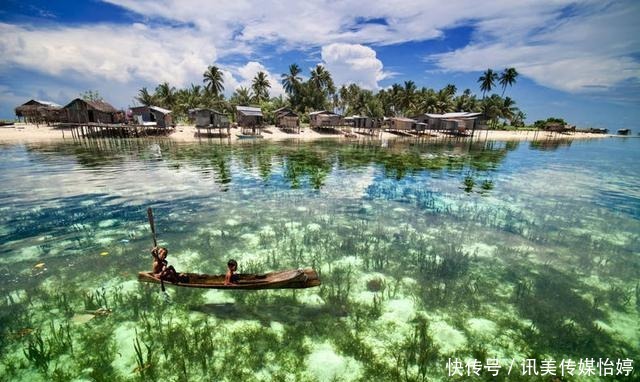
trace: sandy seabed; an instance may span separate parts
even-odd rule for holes
[[[273,126],[270,126],[263,130],[263,139],[270,140],[284,140],[288,139],[301,140],[310,140],[327,138],[346,139],[370,139],[375,138],[384,140],[395,139],[441,139],[445,138],[460,139],[470,139],[463,137],[452,137],[439,133],[417,136],[396,134],[384,131],[377,135],[373,136],[365,134],[353,133],[349,136],[339,133],[335,130],[329,130],[322,132],[304,126],[299,133],[290,133]],[[39,126],[28,124],[19,123],[12,126],[0,127],[0,142],[11,143],[24,143],[53,141],[73,138],[70,130],[50,127],[41,125]],[[585,133],[576,133],[564,134],[534,131],[509,131],[495,130],[489,131],[484,130],[475,132],[475,137],[485,140],[508,141],[559,140],[574,139],[593,139],[610,137],[613,135]],[[233,128],[228,136],[220,136],[216,134],[197,136],[195,126],[185,125],[178,125],[168,139],[184,142],[196,142],[204,140],[231,142],[245,140],[239,138],[240,129]]]

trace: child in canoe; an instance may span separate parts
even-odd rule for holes
[[[153,264],[152,270],[153,274],[163,280],[170,282],[187,282],[184,280],[188,277],[183,274],[178,274],[174,267],[168,264],[166,258],[168,254],[168,250],[164,247],[154,247],[151,252],[154,259]]]
[[[230,259],[227,264],[228,267],[227,272],[225,276],[224,285],[236,285],[238,282],[238,275],[236,274],[235,273],[237,269],[237,264],[236,260],[232,259]]]

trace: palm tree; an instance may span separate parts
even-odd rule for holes
[[[507,98],[502,99],[502,104],[500,108],[500,117],[506,119],[510,120],[514,118],[514,117],[517,113],[519,109],[515,106],[516,102],[512,99],[509,97],[505,97]]]
[[[154,98],[159,102],[161,106],[168,109],[172,109],[175,104],[176,100],[175,92],[176,92],[175,87],[172,87],[166,82],[158,85],[155,90]]]
[[[250,104],[251,100],[251,95],[250,90],[244,87],[238,87],[235,91],[231,98],[231,102],[237,105],[246,105]]]
[[[269,98],[268,90],[271,86],[266,74],[262,70],[256,74],[253,80],[252,85],[252,89],[254,93],[254,98],[257,103],[270,99]]]
[[[512,86],[515,82],[516,84],[516,79],[519,73],[517,72],[515,68],[511,67],[513,68],[507,68],[500,74],[499,78],[499,82],[502,86],[503,90],[502,95],[503,97],[507,86]]]
[[[335,87],[330,73],[322,65],[318,65],[311,71],[310,82],[316,87],[331,94],[335,93]]]
[[[311,71],[309,80],[307,83],[307,94],[309,106],[314,109],[321,109],[328,105],[328,98],[335,93],[336,89],[330,73],[322,65],[318,65],[313,69]]]
[[[402,88],[399,98],[400,98],[400,107],[405,116],[409,111],[413,111],[415,108],[417,99],[416,94],[417,88],[414,82],[410,80],[404,82],[404,88]]]
[[[209,66],[203,75],[203,82],[207,91],[215,95],[216,96],[223,92],[224,88],[223,83],[223,74],[221,70],[216,66]]]
[[[480,84],[480,88],[483,93],[483,100],[485,97],[486,92],[490,92],[493,87],[495,86],[495,82],[497,78],[497,74],[491,69],[487,69],[483,74],[478,80]]]
[[[289,73],[285,73],[281,75],[281,82],[286,93],[290,95],[294,94],[298,89],[300,83],[302,79],[299,75],[302,71],[298,65],[294,63],[289,66]]]
[[[138,92],[138,96],[135,99],[141,104],[145,106],[149,106],[154,104],[154,100],[153,96],[149,93],[146,87],[142,87]]]

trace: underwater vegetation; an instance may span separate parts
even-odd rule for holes
[[[0,211],[0,381],[45,381],[92,380],[129,381],[176,380],[317,381],[550,380],[502,374],[496,377],[484,370],[475,376],[447,377],[447,360],[455,358],[485,363],[496,358],[504,368],[512,361],[579,358],[640,359],[640,258],[640,224],[636,215],[599,197],[614,186],[619,194],[633,195],[638,178],[608,171],[616,186],[603,183],[578,195],[569,192],[589,183],[572,164],[585,155],[609,158],[608,146],[571,144],[564,171],[572,176],[554,178],[550,188],[547,166],[557,161],[555,154],[515,144],[440,142],[436,144],[393,142],[384,147],[375,142],[258,143],[247,145],[181,145],[161,140],[1,148],[0,155],[9,171],[0,173],[0,180],[12,188],[12,196],[1,190]],[[180,271],[223,273],[227,259],[236,258],[243,273],[313,266],[323,279],[320,287],[301,290],[231,291],[192,290],[137,283],[136,272],[149,269],[151,239],[144,209],[154,206],[159,243],[169,248],[169,261]],[[39,182],[44,177],[44,184],[52,179],[74,179],[54,193]],[[25,174],[18,183],[11,174],[11,160]],[[624,205],[634,207],[635,199],[629,195]],[[616,378],[633,380],[638,374]]]

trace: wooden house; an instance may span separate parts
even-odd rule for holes
[[[15,108],[15,114],[18,118],[22,118],[24,122],[38,124],[43,123],[50,124],[48,123],[60,122],[62,106],[52,102],[32,99],[27,102]]]
[[[236,120],[238,125],[242,130],[242,134],[259,135],[264,122],[264,118],[261,109],[258,107],[240,106],[236,106]]]
[[[134,123],[145,126],[154,126],[158,128],[169,128],[173,126],[171,111],[157,106],[140,106],[130,108]]]
[[[369,117],[365,116],[359,116],[354,116],[344,118],[352,128],[359,132],[367,134],[378,134],[382,126],[382,120],[378,118]]]
[[[213,109],[201,108],[189,109],[189,117],[194,120],[196,127],[211,128],[221,128],[228,129],[230,125],[230,121],[228,116],[223,113]]]
[[[558,122],[546,122],[545,127],[544,125],[544,130],[550,132],[556,132],[560,133],[575,132],[575,126],[566,125],[562,123]]]
[[[394,131],[411,131],[416,130],[417,121],[410,118],[400,117],[385,118],[385,123],[387,130]]]
[[[298,114],[289,108],[284,107],[274,111],[275,119],[275,123],[276,127],[280,127],[282,129],[290,131],[300,132],[300,123]]]
[[[195,122],[195,126],[198,131],[197,134],[202,134],[200,129],[207,129],[207,134],[211,135],[211,129],[219,129],[219,135],[222,136],[224,130],[228,136],[230,133],[230,121],[228,115],[213,109],[201,108],[189,109],[189,117]]]
[[[452,113],[437,114],[433,113],[427,113],[414,117],[419,124],[426,124],[424,129],[433,131],[437,131],[452,134],[461,135],[465,135],[474,130],[478,127],[477,120],[483,113],[461,112],[454,112]]]
[[[311,127],[320,128],[333,128],[342,127],[344,124],[344,119],[341,115],[337,114],[324,110],[320,111],[316,111],[309,113],[310,125]]]
[[[123,122],[122,117],[122,113],[118,112],[112,105],[104,101],[92,101],[76,98],[64,107],[62,115],[64,122],[73,123],[95,123],[110,124]]]

